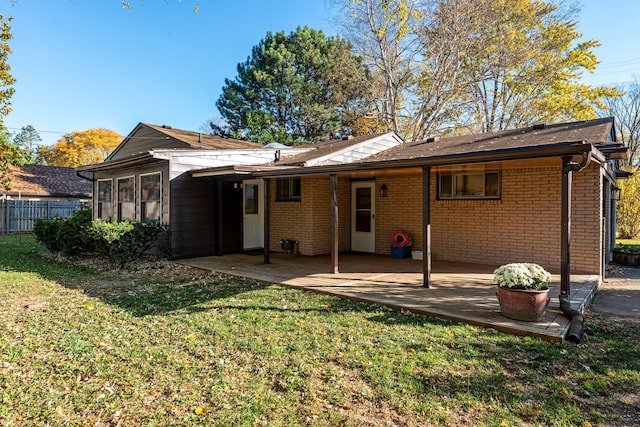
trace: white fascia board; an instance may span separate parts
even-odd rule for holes
[[[218,150],[214,149],[206,150],[174,150],[170,149],[162,150],[152,150],[150,152],[154,158],[169,160],[170,180],[183,173],[198,169],[220,167],[238,165],[258,165],[270,162],[275,160],[276,151],[280,149],[280,155],[300,152],[300,149],[296,148],[278,149],[260,148],[258,149],[232,149]]]
[[[403,141],[392,131],[387,133],[364,141],[358,144],[347,147],[345,149],[334,152],[330,154],[313,159],[306,162],[305,166],[316,166],[349,163],[360,160],[403,143]]]

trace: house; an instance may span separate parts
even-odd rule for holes
[[[31,164],[20,166],[11,166],[8,176],[11,181],[11,188],[0,193],[2,198],[8,200],[12,199],[35,200],[64,201],[72,200],[85,202],[90,200],[92,195],[92,185],[90,181],[78,177],[74,168]]]
[[[5,232],[16,232],[31,231],[37,219],[51,219],[56,216],[65,217],[71,216],[76,209],[91,200],[92,194],[92,182],[77,176],[74,168],[30,164],[20,166],[11,166],[8,176],[11,181],[11,189],[0,192],[0,231]]]
[[[265,169],[286,167],[295,168],[295,164],[280,166],[277,161],[313,152],[317,154],[306,159],[314,158],[322,164],[328,162],[327,157],[358,160],[400,143],[401,139],[392,133],[372,137],[348,139],[306,146],[288,147],[281,144],[264,145],[144,123],[139,123],[133,130],[103,163],[77,168],[79,174],[93,180],[95,196],[93,202],[94,217],[109,220],[130,220],[163,222],[169,225],[172,257],[179,258],[226,254],[263,247],[263,206],[259,196],[264,193],[260,182],[252,179],[252,172],[262,165]],[[295,199],[298,188],[288,188],[291,199]]]
[[[259,147],[247,142],[211,137],[141,123],[104,163],[78,169],[93,174],[95,189],[94,216],[115,219],[158,220],[170,224],[173,254],[177,257],[192,257],[263,248],[266,263],[270,252],[293,249],[281,242],[295,242],[294,250],[303,255],[333,254],[331,269],[337,272],[340,251],[389,254],[392,233],[399,228],[411,234],[414,250],[423,252],[424,282],[428,286],[432,259],[501,265],[508,262],[535,262],[552,271],[561,272],[563,292],[567,292],[570,272],[602,274],[614,244],[617,160],[627,152],[624,146],[616,141],[612,118],[552,125],[537,125],[521,129],[405,143],[393,133],[340,140],[303,147]]]

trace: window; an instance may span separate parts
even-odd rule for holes
[[[109,221],[112,219],[112,204],[113,198],[112,194],[113,190],[113,184],[112,179],[102,179],[97,181],[97,218],[100,218]]]
[[[280,179],[278,182],[278,201],[299,201],[301,198],[301,187],[300,178],[293,178],[291,179]]]
[[[259,186],[256,184],[244,184],[245,199],[244,214],[259,214]]]
[[[117,183],[117,204],[118,202],[117,217],[117,221],[131,220],[135,220],[135,180],[133,176],[132,177],[118,178]]]
[[[456,173],[452,172],[439,174],[439,199],[499,199],[501,195],[501,186],[500,184],[501,176],[499,171],[475,171],[473,172],[464,172]]]
[[[161,172],[148,174],[140,175],[140,220],[143,222],[161,222],[161,217],[162,204],[161,197]]]

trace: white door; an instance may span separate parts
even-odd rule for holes
[[[264,244],[264,195],[263,180],[245,180],[243,183],[243,249],[246,250],[250,249],[263,248]]]
[[[351,218],[351,251],[375,253],[375,181],[367,181],[365,182],[352,182],[352,189]]]

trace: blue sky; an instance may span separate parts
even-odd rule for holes
[[[292,31],[299,25],[308,25],[334,35],[331,18],[330,0],[146,0],[143,7],[140,0],[131,0],[131,10],[122,9],[120,0],[19,0],[13,7],[9,0],[0,0],[0,14],[13,17],[13,39],[10,44],[14,53],[8,59],[17,81],[12,102],[13,112],[5,118],[5,125],[13,131],[30,124],[40,132],[44,144],[52,144],[65,133],[103,126],[125,135],[140,121],[198,131],[207,120],[219,115],[215,106],[225,79],[235,77],[237,63],[243,61],[267,31]],[[595,51],[602,63],[595,75],[585,77],[585,82],[593,85],[610,84],[632,80],[635,73],[640,79],[640,25],[640,3],[636,0],[585,0],[578,25],[585,39],[598,39],[603,45]],[[199,5],[199,13],[194,13],[193,5]]]

